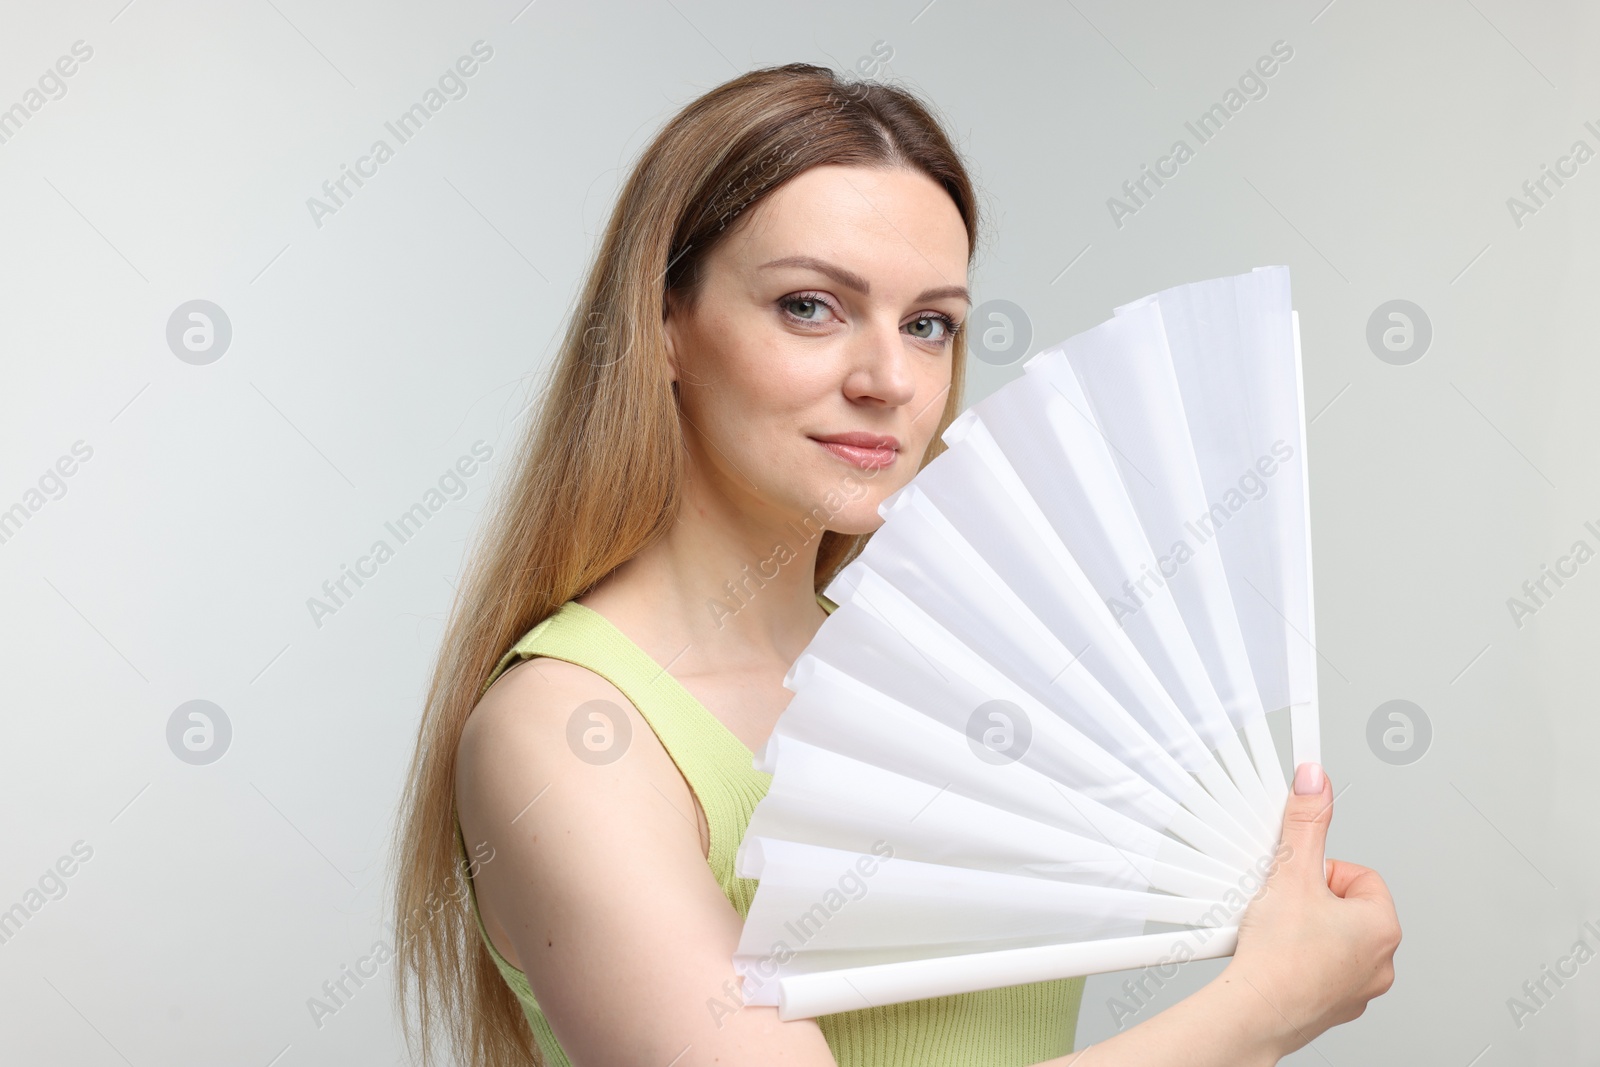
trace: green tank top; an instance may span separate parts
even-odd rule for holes
[[[771,783],[771,775],[753,768],[754,754],[676,680],[603,616],[574,600],[568,602],[522,637],[500,660],[484,688],[520,659],[543,656],[574,662],[609,680],[630,700],[654,731],[704,809],[710,836],[708,864],[720,886],[741,917],[746,917],[759,880],[737,877],[733,861],[753,811]],[[1085,979],[1074,977],[819,1016],[816,1020],[839,1067],[1024,1067],[1071,1052]],[[475,893],[469,892],[480,935],[500,973],[521,1004],[548,1067],[571,1067],[539,1008],[524,973],[509,964],[492,944],[477,909]],[[463,864],[467,855],[458,822],[458,843]],[[818,601],[830,613],[837,605],[819,594]]]

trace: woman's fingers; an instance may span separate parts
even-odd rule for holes
[[[1282,830],[1282,841],[1290,848],[1290,855],[1282,864],[1289,869],[1283,873],[1285,878],[1307,885],[1327,885],[1328,872],[1324,862],[1326,837],[1332,814],[1332,787],[1321,767],[1313,763],[1300,764],[1295,776],[1295,790],[1286,800]]]
[[[1381,876],[1371,869],[1348,861],[1330,860],[1331,869],[1327,885],[1336,895],[1345,899],[1367,899],[1393,906],[1392,896]]]
[[[1365,906],[1355,910],[1361,915],[1365,933],[1364,940],[1375,966],[1374,976],[1375,982],[1370,995],[1381,995],[1392,987],[1394,979],[1393,956],[1401,941],[1402,933],[1392,896],[1385,882],[1375,871],[1357,864],[1331,860],[1332,868],[1329,886],[1336,896],[1347,902],[1361,901]]]

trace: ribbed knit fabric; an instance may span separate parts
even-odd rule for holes
[[[632,702],[663,744],[705,810],[710,839],[708,863],[719,884],[742,918],[747,916],[758,881],[735,876],[734,858],[753,811],[771,783],[771,775],[753,768],[754,753],[667,672],[601,614],[571,600],[521,638],[499,662],[484,689],[518,660],[541,655],[577,663],[609,680]],[[821,1016],[816,1019],[840,1067],[1023,1067],[1071,1052],[1084,979],[1075,977]],[[522,1007],[549,1067],[571,1067],[531,993],[525,974],[508,963],[494,947],[482,923],[473,892],[472,905],[485,946]],[[830,613],[837,605],[819,594],[818,602]],[[466,849],[458,828],[463,863]]]

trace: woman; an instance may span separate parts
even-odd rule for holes
[[[742,1007],[732,957],[755,884],[733,874],[733,854],[768,779],[749,765],[790,697],[780,681],[833,606],[818,593],[880,523],[877,505],[942,450],[939,435],[961,409],[967,274],[979,230],[972,183],[939,125],[911,95],[879,84],[842,85],[824,68],[795,64],[752,72],[708,92],[673,119],[645,152],[622,192],[554,369],[551,390],[463,584],[431,686],[398,842],[401,994],[415,982],[424,1058],[440,1022],[462,1063],[906,1065],[1069,1063],[1083,979],[1045,982],[786,1023],[769,1007]],[[1205,989],[1096,1047],[1095,1064],[1271,1064],[1389,988],[1399,929],[1382,879],[1361,867],[1322,860],[1332,786],[1306,764],[1285,818],[1290,854],[1246,914],[1233,960]]]

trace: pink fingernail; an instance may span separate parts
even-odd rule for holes
[[[1315,795],[1322,793],[1324,777],[1323,770],[1318,763],[1308,762],[1300,765],[1297,769],[1294,781],[1294,791],[1296,795]]]

